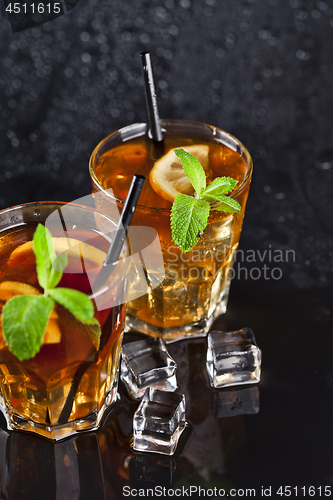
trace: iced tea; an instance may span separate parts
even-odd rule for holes
[[[104,292],[108,307],[98,311],[95,304],[95,317],[101,325],[102,332],[99,349],[97,348],[88,330],[91,326],[80,322],[67,310],[57,303],[53,309],[40,351],[31,359],[20,361],[10,352],[4,340],[0,329],[0,402],[9,417],[10,424],[15,428],[31,431],[55,440],[60,439],[78,431],[97,427],[104,411],[113,401],[116,396],[120,353],[125,319],[125,304],[112,306],[113,297],[122,291],[118,288],[123,285],[120,283]],[[28,285],[38,292],[43,292],[38,283],[34,254],[32,250],[24,251],[24,244],[32,240],[38,221],[31,223],[31,217],[0,232],[0,315],[9,293],[16,294],[22,283]],[[69,225],[66,232],[70,242],[84,241],[93,251],[92,258],[96,258],[96,264],[100,265],[101,256],[105,256],[111,239],[77,223]],[[90,282],[86,273],[82,271],[82,262],[73,252],[69,257],[68,264],[58,286],[76,289],[93,298]],[[16,212],[27,207],[37,215],[35,219],[45,218],[45,206],[37,204],[17,208]],[[46,204],[46,212],[61,208],[62,204]],[[95,212],[89,209],[82,208],[83,212]],[[109,221],[113,231],[115,226]],[[51,339],[45,341],[48,334]]]
[[[184,253],[175,246],[171,238],[170,213],[172,202],[165,199],[155,191],[147,179],[134,216],[132,224],[139,226],[149,226],[155,228],[158,232],[163,253],[165,272],[165,278],[162,284],[141,297],[129,302],[127,310],[128,326],[142,332],[172,340],[190,335],[206,333],[215,317],[226,310],[233,258],[238,245],[252,173],[252,160],[246,149],[237,139],[223,131],[200,123],[175,120],[163,120],[162,125],[164,132],[164,154],[172,149],[197,144],[209,146],[209,164],[206,173],[208,183],[217,177],[228,176],[240,181],[231,196],[240,203],[242,208],[240,214],[226,214],[222,212],[211,210],[208,225],[197,245],[189,253]],[[138,173],[148,177],[154,163],[158,158],[156,149],[147,135],[147,126],[143,124],[134,124],[113,134],[100,143],[95,150],[90,161],[90,170],[94,192],[109,189],[113,189],[113,195],[106,191],[104,197],[98,196],[99,209],[111,214],[115,208],[109,199],[116,200],[119,210],[127,193],[133,174]],[[148,267],[145,274],[149,285],[150,276]]]

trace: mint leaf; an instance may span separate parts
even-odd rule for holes
[[[51,266],[47,282],[47,288],[54,288],[60,281],[64,270],[68,264],[68,260],[67,253],[63,253],[57,257],[55,251],[53,242],[52,235],[49,230],[45,226],[45,233],[47,242],[47,246],[49,253],[51,262]]]
[[[180,148],[174,150],[176,156],[180,159],[186,175],[190,181],[197,195],[200,195],[206,186],[206,177],[205,172],[203,168],[197,158],[193,155],[187,152],[184,149]]]
[[[49,274],[47,281],[47,289],[51,289],[56,287],[60,281],[62,277],[63,271],[66,267],[68,263],[68,258],[67,253],[64,253],[60,255],[54,260],[51,268]]]
[[[231,198],[224,195],[220,195],[218,199],[220,202],[218,205],[211,207],[212,209],[225,212],[226,213],[235,213],[240,211],[241,209],[241,205],[236,201]]]
[[[171,210],[171,222],[172,238],[174,242],[183,252],[187,252],[193,248],[197,243],[207,225],[210,209],[210,204],[206,201],[197,199],[181,193],[179,193],[176,197]]]
[[[97,351],[99,348],[101,335],[102,333],[101,327],[99,321],[95,318],[93,318],[91,323],[87,324],[85,324],[87,334],[94,344]]]
[[[216,201],[216,196],[224,195],[230,193],[234,189],[238,182],[238,181],[229,177],[218,177],[213,180],[212,183],[207,186],[205,190],[201,193],[200,198],[207,200],[211,203]]]
[[[55,260],[56,258],[56,253],[54,247],[52,236],[51,232],[44,226],[41,227],[45,230],[45,235],[47,246],[48,251],[50,258],[51,265]]]
[[[64,311],[64,320],[69,330],[79,331],[88,337],[93,343],[97,351],[100,345],[100,340],[102,332],[99,322],[96,318],[93,318],[92,322],[88,324],[77,320],[68,310],[67,315]]]
[[[99,321],[95,318],[93,318],[92,322],[88,324],[86,323],[80,323],[80,330],[82,330],[91,340],[95,346],[96,350],[98,351],[100,344],[100,340],[102,332],[101,327]]]
[[[62,254],[57,257],[55,251],[51,233],[46,227],[39,223],[33,237],[33,248],[36,259],[36,265],[38,280],[41,287],[45,289],[54,288],[59,282],[62,276],[63,271],[67,265],[67,254]]]
[[[41,287],[47,288],[48,279],[52,264],[48,247],[47,232],[46,228],[42,224],[38,224],[37,228],[33,236],[33,248],[36,259],[36,266],[38,281]]]
[[[59,287],[57,288],[47,290],[47,294],[51,296],[53,300],[60,304],[73,314],[76,318],[83,322],[88,323],[93,323],[94,317],[94,307],[92,302],[88,296],[81,292],[77,290],[66,288]]]
[[[36,296],[26,296],[16,296],[7,301],[2,311],[2,326],[5,339],[10,351],[21,361],[34,357],[39,351],[42,344],[43,337],[54,302],[51,298],[42,295]]]

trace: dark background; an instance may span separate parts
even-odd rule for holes
[[[260,413],[248,417],[246,435],[223,471],[236,486],[333,484],[331,446],[333,435],[331,422],[333,389],[332,351],[333,215],[333,1],[295,0],[81,0],[71,12],[49,23],[18,33],[12,33],[2,4],[1,37],[0,208],[36,200],[73,200],[91,192],[88,168],[89,156],[98,142],[113,131],[129,123],[146,120],[139,56],[139,51],[148,50],[152,55],[161,117],[193,119],[221,127],[242,140],[254,158],[254,174],[240,246],[244,251],[295,250],[295,259],[277,264],[283,271],[282,279],[245,280],[245,275],[233,281],[229,309],[224,321],[228,328],[253,327],[264,355]],[[245,262],[248,271],[264,264]],[[265,257],[264,263],[271,269],[277,265]]]
[[[139,51],[148,50],[152,53],[161,117],[197,120],[221,127],[238,137],[253,155],[255,169],[242,240],[243,247],[293,249],[297,252],[296,263],[287,269],[289,278],[296,287],[332,284],[333,166],[333,2],[307,0],[174,0],[140,1],[80,0],[79,5],[66,15],[36,28],[13,34],[2,4],[1,37],[1,69],[0,208],[36,200],[72,200],[90,192],[88,168],[89,155],[101,139],[118,128],[133,122],[146,120],[139,56]]]

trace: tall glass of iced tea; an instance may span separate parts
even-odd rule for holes
[[[147,136],[147,124],[141,123],[130,125],[106,137],[95,149],[90,160],[90,173],[94,192],[104,192],[104,196],[98,195],[98,209],[112,215],[116,205],[121,209],[134,172],[151,178],[145,185],[131,225],[149,226],[157,230],[163,253],[165,279],[158,287],[149,289],[148,293],[128,303],[127,312],[127,326],[153,336],[159,336],[169,341],[189,336],[205,334],[216,317],[226,311],[233,261],[238,244],[252,175],[252,159],[246,148],[234,137],[218,128],[200,123],[180,120],[162,120],[164,140],[163,162],[160,158],[161,154]],[[216,177],[227,176],[236,179],[238,184],[230,196],[242,206],[240,214],[229,214],[212,210],[209,218],[208,225],[196,246],[189,253],[183,253],[172,241],[170,223],[170,212],[172,205],[163,182],[167,182],[179,192],[191,194],[183,174],[174,168],[174,164],[166,160],[169,150],[185,147],[197,157],[204,167],[208,184]],[[159,172],[152,178],[150,174],[154,168],[159,159]],[[149,287],[150,274],[147,268],[146,276]]]
[[[43,293],[37,278],[35,254],[33,248],[33,235],[39,223],[50,229],[56,254],[67,253],[68,262],[58,286],[78,290],[89,296],[94,306],[94,316],[98,321],[101,329],[100,342],[96,343],[96,332],[94,326],[81,322],[68,310],[56,303],[50,314],[39,352],[32,358],[21,361],[10,351],[5,341],[0,323],[0,407],[6,417],[9,428],[29,431],[53,440],[62,439],[77,432],[97,428],[105,411],[116,399],[120,354],[125,318],[124,290],[126,282],[126,276],[121,259],[113,274],[102,290],[92,292],[93,281],[102,265],[117,225],[110,218],[94,209],[78,205],[55,202],[40,202],[13,207],[0,212],[0,322],[4,304],[16,295],[37,295]],[[127,256],[127,245],[123,245],[123,257]]]

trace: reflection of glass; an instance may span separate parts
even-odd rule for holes
[[[133,415],[138,403],[129,402],[123,394],[120,400],[115,405],[112,411],[108,413],[106,420],[103,426],[97,434],[98,436],[105,480],[106,498],[123,498],[123,487],[132,486],[130,478],[131,476],[131,468],[134,454],[131,445],[133,434]],[[117,491],[117,496],[112,492]]]
[[[239,180],[239,185],[232,195],[242,206],[241,215],[227,214],[212,210],[207,229],[197,245],[191,252],[184,254],[172,243],[170,227],[170,210],[172,203],[155,192],[147,181],[144,187],[132,224],[139,226],[150,226],[158,231],[163,253],[165,276],[163,283],[154,289],[150,287],[148,293],[130,302],[128,306],[128,325],[141,332],[169,340],[207,332],[214,318],[226,310],[232,265],[235,252],[237,248],[252,174],[252,160],[244,146],[235,138],[223,131],[204,124],[177,120],[162,120],[164,135],[165,152],[173,148],[194,144],[203,144],[209,147],[209,163],[207,173],[209,180],[219,176],[230,176]],[[133,174],[138,173],[148,176],[154,162],[154,153],[151,142],[147,140],[147,124],[136,124],[124,128],[105,139],[97,146],[90,159],[90,171],[94,192],[104,193],[103,197],[98,196],[98,208],[112,215],[116,201],[120,210],[124,200]],[[147,266],[146,273],[147,282],[153,279]]]
[[[177,466],[177,460],[173,457],[161,455],[137,454],[134,458],[134,475],[136,480],[142,482],[146,481],[149,482],[154,482],[160,485],[173,485],[173,479]]]
[[[12,433],[8,434],[0,429],[1,456],[0,461],[0,499],[6,499],[25,500],[29,499],[38,500],[44,499],[51,500],[81,500],[85,498],[97,499],[101,500],[114,497],[105,495],[105,480],[101,458],[99,444],[96,433],[84,434],[62,442],[55,443],[45,440],[36,439],[36,437],[27,433]]]
[[[57,305],[52,311],[40,351],[32,358],[21,362],[10,352],[1,335],[0,350],[0,408],[8,415],[12,429],[27,430],[57,441],[78,431],[97,428],[104,412],[116,398],[120,355],[125,315],[125,306],[122,299],[124,295],[124,280],[116,272],[101,293],[105,307],[95,308],[95,317],[101,325],[102,333],[99,348],[91,326],[82,323],[65,309]],[[91,287],[87,274],[88,267],[90,280],[93,273],[97,275],[110,243],[110,234],[114,232],[115,224],[103,214],[89,208],[72,205],[73,209],[68,210],[69,205],[53,202],[27,204],[2,211],[0,215],[0,287],[5,283],[29,284],[38,293],[42,292],[37,280],[35,259],[32,247],[32,237],[38,223],[45,223],[46,218],[57,210],[63,223],[60,234],[53,232],[56,253],[68,252],[68,264],[58,286],[76,289],[91,295]],[[0,313],[5,302],[10,297],[0,296]],[[52,226],[48,221],[48,228],[52,231]]]

